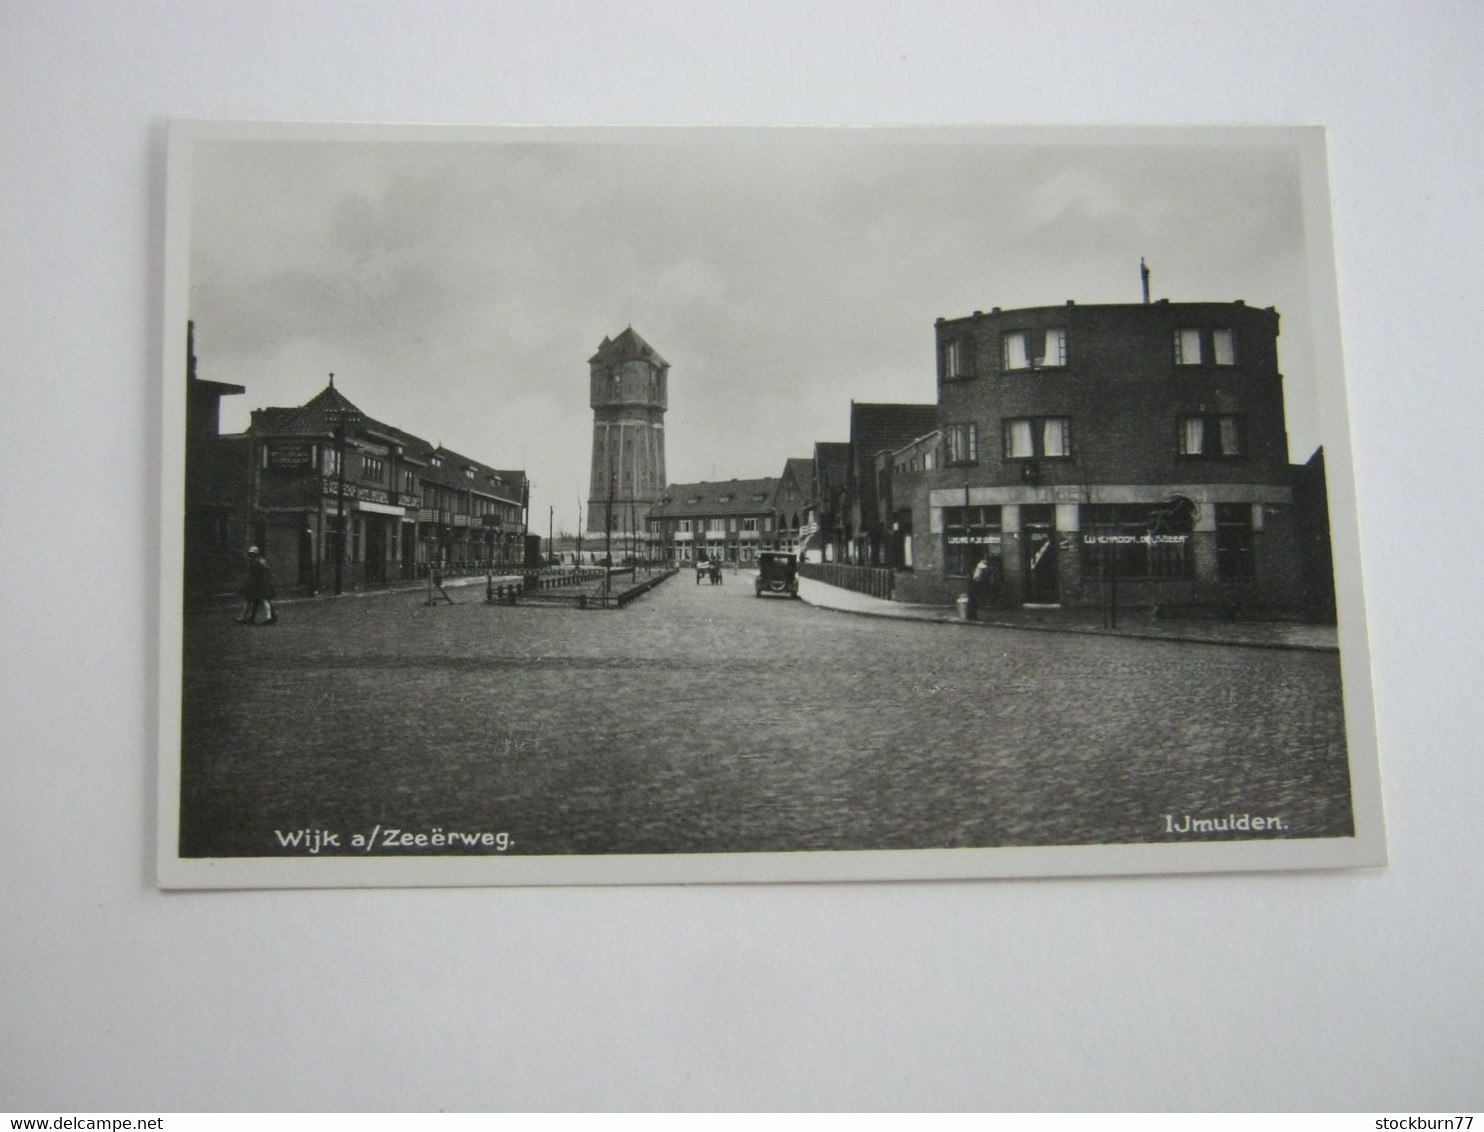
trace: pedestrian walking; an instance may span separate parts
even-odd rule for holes
[[[277,624],[278,619],[272,603],[276,596],[272,568],[257,546],[248,549],[247,573],[241,591],[244,603],[242,612],[236,623],[247,625],[254,624],[260,606],[265,615],[263,625]]]
[[[973,620],[977,615],[980,605],[989,601],[992,582],[993,568],[987,555],[980,558],[971,575],[968,591],[968,617]]]

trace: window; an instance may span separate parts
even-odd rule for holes
[[[685,533],[691,533],[692,529],[692,520],[684,519],[677,522],[677,531]]]
[[[433,455],[431,458],[431,463],[433,467],[441,468],[443,465],[443,458],[438,455]]]
[[[475,480],[476,476],[476,470],[472,467],[465,467],[464,472],[465,478],[471,481]]]
[[[974,376],[973,356],[970,344],[956,340],[944,342],[942,346],[942,375],[945,380],[954,380]]]
[[[706,521],[706,529],[708,533],[715,532],[724,532],[725,528],[725,520],[722,518],[708,518]]]
[[[754,517],[747,517],[742,520],[742,530],[746,532],[756,532],[758,529],[758,520]]]
[[[1174,331],[1174,347],[1175,361],[1177,365],[1198,365],[1202,363],[1201,340],[1200,330],[1191,328],[1182,328]]]
[[[1247,579],[1255,576],[1255,558],[1253,532],[1253,507],[1249,504],[1216,504],[1217,574],[1221,579]]]
[[[1012,418],[1004,421],[1004,453],[1006,459],[1070,458],[1072,454],[1070,417],[1048,417],[1044,418]]]
[[[980,507],[947,507],[943,509],[944,551],[944,577],[966,577],[971,574],[980,559],[988,557],[992,566],[998,567],[1002,550],[1001,513],[999,506]]]
[[[1216,365],[1230,366],[1235,364],[1235,349],[1234,332],[1230,329],[1215,329],[1213,333],[1213,360]]]
[[[1243,455],[1243,432],[1241,418],[1235,415],[1217,415],[1212,414],[1179,417],[1178,451],[1181,457],[1215,458],[1233,458]]]
[[[410,469],[405,469],[402,477],[403,490],[410,493],[416,491],[416,479],[415,472]]]
[[[361,470],[363,477],[379,480],[384,476],[384,461],[379,457],[363,455],[361,459]]]
[[[323,464],[324,472],[327,476],[338,476],[340,469],[340,452],[334,447],[327,444],[324,448]]]
[[[976,463],[978,459],[977,442],[977,425],[971,423],[950,425],[944,429],[944,440],[945,462],[949,464],[967,464]]]
[[[1001,339],[1002,345],[1002,367],[1007,370],[1023,369],[1030,367],[1029,333],[1023,330],[1004,332]]]
[[[1195,505],[1182,496],[1168,502],[1156,504],[1087,505],[1082,508],[1083,571],[1089,578],[1184,578],[1194,576],[1193,533]]]
[[[1045,333],[1043,352],[1035,358],[1035,367],[1065,367],[1067,357],[1067,334],[1065,328],[1048,328]]]

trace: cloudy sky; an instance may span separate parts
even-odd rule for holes
[[[223,401],[224,430],[246,428],[250,408],[304,403],[335,373],[337,386],[368,414],[499,467],[525,467],[533,482],[532,525],[545,528],[547,504],[556,505],[558,529],[571,529],[587,489],[591,429],[587,361],[602,339],[632,324],[671,364],[666,456],[671,481],[776,475],[786,457],[810,455],[815,441],[847,439],[849,402],[934,400],[934,320],[994,307],[1140,301],[1139,257],[1151,264],[1154,295],[1176,301],[1243,300],[1280,310],[1292,458],[1304,459],[1323,438],[1317,425],[1299,158],[1289,145],[1052,144],[1020,134],[1012,145],[932,132],[716,131],[529,136],[400,135],[401,140],[197,140],[190,197],[189,301],[202,377],[246,385],[247,395]]]

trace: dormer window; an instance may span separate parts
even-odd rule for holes
[[[433,467],[441,468],[443,465],[443,458],[438,455],[432,455],[430,462]]]
[[[471,481],[475,480],[476,476],[476,472],[474,468],[470,467],[465,467],[464,472],[465,478]]]

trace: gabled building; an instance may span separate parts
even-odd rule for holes
[[[301,407],[255,409],[245,437],[251,449],[250,509],[254,519],[254,541],[267,555],[282,588],[294,584],[307,591],[353,588],[413,578],[434,563],[446,568],[476,568],[486,564],[519,566],[524,554],[526,484],[523,473],[502,472],[367,415],[335,387],[333,376],[326,388]]]
[[[848,442],[816,442],[812,464],[812,488],[805,533],[801,536],[803,557],[809,561],[824,562],[844,561],[849,541],[849,527],[847,507],[850,446]]]
[[[809,516],[809,503],[812,496],[813,464],[810,458],[789,458],[776,484],[770,504],[774,519],[772,537],[765,541],[767,546],[780,550],[797,552],[805,535]]]
[[[775,478],[670,484],[650,512],[650,536],[660,557],[672,562],[686,562],[704,559],[746,563],[755,561],[759,550],[772,546],[776,536],[774,500],[779,481]]]
[[[851,402],[846,504],[850,561],[863,565],[878,566],[887,565],[888,527],[883,523],[879,503],[881,487],[878,481],[877,454],[895,450],[935,428],[938,422],[938,407],[933,405]]]

